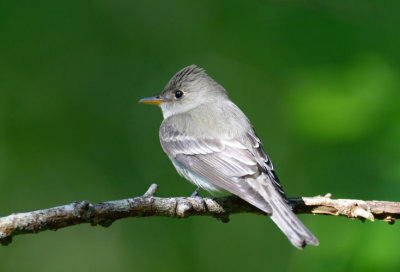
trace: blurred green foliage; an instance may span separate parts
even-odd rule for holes
[[[160,184],[158,196],[189,196],[195,187],[180,178],[159,145],[158,128],[162,118],[159,109],[137,104],[138,99],[160,92],[171,76],[182,67],[194,63],[202,67],[228,90],[230,96],[250,118],[274,163],[288,196],[332,193],[334,197],[400,201],[400,106],[399,78],[400,54],[399,3],[392,1],[231,1],[73,1],[60,2],[44,1],[2,1],[0,8],[0,215],[49,207],[85,199],[95,202],[141,195],[153,181]],[[159,218],[128,219],[117,222],[107,229],[82,225],[57,231],[16,237],[9,247],[0,247],[0,271],[242,271],[399,271],[400,232],[398,225],[390,226],[382,222],[364,223],[342,218],[305,215],[299,216],[319,239],[322,245],[297,251],[267,217],[236,214],[228,225],[211,218],[193,218],[182,220]]]

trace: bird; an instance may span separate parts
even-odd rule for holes
[[[229,99],[227,91],[201,68],[195,65],[191,65],[182,69],[172,77],[159,95],[140,99],[139,103],[157,105],[161,108],[163,119],[159,131],[159,137],[162,148],[174,165],[178,173],[197,187],[192,196],[196,196],[201,188],[213,194],[226,191],[235,195],[269,215],[272,220],[286,236],[295,247],[302,249],[308,244],[318,246],[318,240],[305,226],[293,212],[282,186],[275,172],[274,167],[254,129],[253,125],[239,107]]]

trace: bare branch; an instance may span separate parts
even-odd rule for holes
[[[93,204],[87,201],[76,202],[69,204],[52,208],[23,213],[16,213],[0,218],[0,241],[2,245],[7,245],[12,241],[12,237],[20,234],[35,233],[47,230],[55,230],[69,226],[86,223],[108,227],[116,220],[129,217],[136,217],[159,216],[179,218],[186,218],[190,216],[211,216],[228,223],[230,214],[246,213],[265,214],[261,211],[235,196],[212,198],[185,197],[159,198],[153,196],[157,189],[157,185],[153,183],[143,196],[128,199],[111,201]],[[295,213],[320,214],[339,216],[345,216],[349,218],[374,221],[376,218],[393,224],[396,218],[400,218],[400,202],[351,200],[347,199],[332,199],[329,194],[324,196],[290,198],[290,202]]]

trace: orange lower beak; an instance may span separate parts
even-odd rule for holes
[[[139,103],[148,104],[158,105],[164,102],[165,101],[157,96],[153,96],[155,97],[150,97],[141,99],[140,98]]]

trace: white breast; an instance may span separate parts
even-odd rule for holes
[[[224,191],[222,188],[216,186],[206,179],[198,175],[187,168],[174,159],[171,158],[171,160],[179,174],[188,180],[193,184],[198,187],[199,187],[211,193],[216,193]]]

